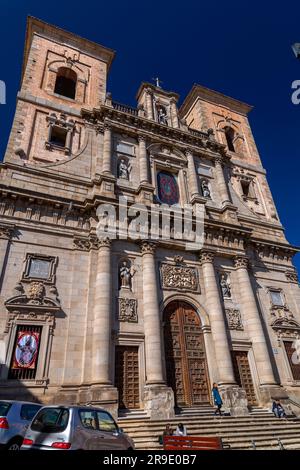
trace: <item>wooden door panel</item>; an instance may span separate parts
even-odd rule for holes
[[[253,405],[257,405],[257,400],[253,382],[249,363],[248,358],[248,353],[245,351],[233,351],[232,353],[234,370],[237,383],[242,387],[243,387],[246,392],[247,399],[249,404],[253,406]]]
[[[119,394],[119,407],[125,409],[140,408],[139,379],[138,349],[139,347],[129,346],[116,346],[116,352],[115,356],[116,360],[115,365],[115,386],[117,387]]]
[[[168,385],[174,390],[176,404],[182,406],[191,406],[209,402],[208,393],[208,381],[206,359],[203,335],[202,333],[200,319],[194,310],[184,302],[174,302],[169,305],[164,314],[165,320],[164,337],[165,335],[165,344],[166,364]]]

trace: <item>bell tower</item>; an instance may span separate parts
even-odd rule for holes
[[[81,116],[81,109],[92,110],[105,102],[107,75],[115,53],[111,50],[32,17],[28,17],[21,84],[21,88],[18,94],[16,112],[10,137],[4,161],[12,161],[17,164],[35,164],[65,162],[68,155],[75,153],[81,148],[85,138],[84,122]]]

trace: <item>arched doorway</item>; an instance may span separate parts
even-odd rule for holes
[[[209,394],[207,364],[203,334],[201,327],[201,321],[195,310],[188,303],[181,301],[173,301],[164,309],[164,337],[167,381],[168,385],[174,390],[175,402],[177,406],[189,407],[201,405],[209,403]]]

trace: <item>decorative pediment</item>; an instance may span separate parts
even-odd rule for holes
[[[286,317],[280,317],[282,318],[277,318],[271,325],[274,330],[281,329],[285,329],[298,331],[300,334],[300,325],[295,319]]]
[[[45,310],[50,311],[58,311],[61,307],[56,287],[54,286],[47,286],[41,282],[32,282],[26,286],[26,290],[25,292],[23,284],[19,283],[16,285],[13,296],[5,301],[5,305],[7,309],[11,311],[24,309],[37,310],[41,311]]]
[[[148,151],[153,157],[163,161],[166,164],[170,163],[187,164],[187,158],[183,152],[178,149],[174,148],[170,146],[158,144],[152,144],[148,147]]]

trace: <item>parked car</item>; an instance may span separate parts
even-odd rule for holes
[[[20,450],[129,450],[134,449],[134,444],[131,438],[124,433],[118,426],[109,412],[103,409],[86,406],[62,406],[52,405],[41,408],[32,421],[27,430]]]
[[[36,403],[10,400],[0,400],[0,448],[3,450],[20,450],[26,430],[32,419],[37,412],[42,406]]]

